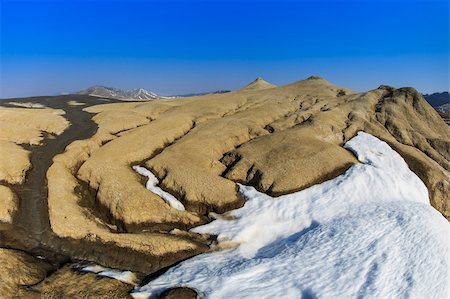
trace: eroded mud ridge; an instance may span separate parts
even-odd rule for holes
[[[90,274],[80,275],[61,265],[78,260],[87,260],[109,267],[137,271],[144,277],[190,257],[217,248],[214,236],[195,234],[190,229],[219,217],[227,217],[226,212],[244,205],[236,183],[243,183],[271,196],[278,196],[300,190],[336,177],[359,161],[342,145],[362,130],[385,141],[404,158],[411,170],[417,174],[427,187],[431,204],[450,220],[450,129],[417,91],[411,88],[394,89],[386,85],[364,93],[355,93],[318,77],[312,77],[285,86],[277,87],[259,79],[242,89],[230,93],[144,102],[126,102],[114,103],[110,100],[78,95],[58,97],[14,99],[14,102],[32,102],[54,109],[48,111],[70,122],[70,126],[63,128],[62,120],[55,116],[54,123],[34,125],[36,132],[46,134],[38,146],[36,136],[17,135],[18,129],[1,125],[12,133],[0,135],[0,142],[7,144],[7,154],[18,163],[13,164],[4,162],[0,165],[2,200],[8,211],[1,211],[0,243],[6,260],[27,264],[36,275],[23,283],[9,282],[10,290],[38,295],[65,294],[58,282],[61,277],[89,281]],[[145,188],[148,178],[137,173],[132,166],[141,166],[155,175],[158,187],[173,196],[184,208],[175,208],[160,194]],[[118,282],[104,281],[104,289],[118,290],[115,296],[127,296],[132,286],[117,287]],[[38,110],[47,108],[16,108],[1,113],[16,109]],[[17,285],[35,285],[31,289]],[[61,130],[51,130],[58,123]]]

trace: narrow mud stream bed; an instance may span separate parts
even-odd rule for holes
[[[24,145],[23,147],[31,152],[30,159],[32,166],[28,172],[24,183],[15,185],[8,185],[15,193],[19,200],[19,210],[14,220],[13,229],[0,231],[0,248],[8,248],[24,251],[34,256],[38,256],[56,267],[71,260],[73,256],[79,256],[80,252],[91,251],[95,252],[95,248],[84,248],[82,242],[76,242],[59,238],[51,231],[50,226],[47,201],[48,191],[46,175],[47,171],[52,164],[54,157],[58,154],[64,152],[65,148],[74,141],[86,139],[94,135],[97,130],[97,125],[92,119],[93,114],[83,111],[83,109],[93,105],[116,102],[116,100],[84,96],[72,95],[68,96],[23,98],[25,99],[14,99],[14,103],[29,102],[38,103],[50,108],[65,110],[64,117],[70,122],[70,126],[59,136],[47,135],[41,145]],[[14,105],[8,104],[9,100],[1,100],[0,105],[6,107],[17,107]],[[84,105],[69,105],[69,100],[84,103]]]

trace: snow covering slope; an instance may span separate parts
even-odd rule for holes
[[[159,181],[153,173],[144,167],[138,166],[133,166],[133,169],[140,174],[149,178],[146,184],[146,188],[152,192],[158,195],[168,203],[171,207],[176,209],[179,210],[184,211],[185,209],[184,205],[174,197],[174,196],[158,187]]]
[[[135,289],[132,294],[134,298],[146,298],[176,286],[187,286],[195,289],[206,298],[448,298],[450,293],[449,267],[450,263],[450,225],[441,214],[429,205],[427,189],[418,177],[410,171],[403,159],[385,143],[367,133],[360,133],[344,146],[355,153],[362,164],[355,165],[342,175],[332,180],[292,194],[273,198],[257,191],[253,187],[240,186],[240,191],[247,199],[245,206],[232,212],[233,220],[220,219],[192,230],[201,233],[217,234],[220,242],[230,241],[240,243],[236,248],[199,255],[179,264],[146,285]]]

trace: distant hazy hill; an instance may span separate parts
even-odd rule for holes
[[[216,90],[218,91],[208,92],[192,93],[186,94],[178,95],[175,97],[186,97],[199,96],[211,94],[222,94],[230,92],[230,90]]]
[[[150,91],[141,88],[137,89],[123,90],[115,88],[96,85],[88,88],[84,90],[77,92],[77,94],[87,94],[95,96],[111,98],[120,99],[132,99],[149,100],[153,99],[162,98],[162,97]]]
[[[450,102],[450,97],[449,92],[435,92],[437,93],[429,94],[425,94],[423,95],[424,97],[431,106],[436,107],[441,106]]]
[[[172,96],[162,96],[150,91],[141,88],[137,89],[123,90],[111,87],[108,87],[97,85],[88,88],[84,90],[76,92],[76,94],[86,94],[94,96],[110,98],[118,99],[123,100],[141,100],[164,99],[180,97],[186,97],[199,96],[211,94],[221,94],[230,92],[230,90],[220,90],[209,92],[205,92],[184,94]]]
[[[273,88],[277,86],[264,80],[263,78],[259,77],[247,85],[243,88],[240,90],[260,90],[264,89]]]

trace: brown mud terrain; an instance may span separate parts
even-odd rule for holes
[[[144,284],[173,265],[193,256],[231,245],[218,243],[214,236],[194,234],[190,229],[221,217],[226,218],[228,211],[241,207],[245,202],[238,190],[237,183],[251,185],[273,197],[307,188],[338,176],[359,161],[342,145],[362,130],[385,141],[404,158],[411,170],[416,173],[428,188],[430,202],[445,218],[450,219],[450,128],[415,89],[384,86],[360,94],[335,85],[318,76],[278,87],[259,78],[244,88],[228,93],[141,102],[126,102],[81,95],[1,100],[0,106],[11,107],[0,112],[11,121],[0,123],[6,133],[0,136],[6,154],[14,163],[0,162],[0,201],[5,203],[0,212],[0,258],[12,269],[18,264],[27,273],[19,273],[23,279],[5,281],[9,294],[25,293],[48,298],[99,296],[103,291],[110,298],[126,298],[133,286],[105,278],[99,279],[95,288],[90,288],[95,278],[95,274],[81,274],[71,269],[67,264],[80,261],[96,263],[107,267],[135,271]],[[193,290],[181,288],[164,293],[166,297],[196,297]],[[184,208],[175,208],[162,194],[145,188],[152,185],[172,195]],[[154,175],[157,180],[147,183],[148,177],[137,173],[132,166],[141,166]],[[24,131],[20,113],[34,113]],[[64,286],[66,280],[79,281],[70,285]]]
[[[75,140],[85,139],[90,137],[97,131],[97,125],[91,120],[92,115],[82,110],[82,108],[71,106],[66,103],[70,100],[74,100],[74,97],[60,96],[62,97],[40,98],[28,98],[27,100],[55,109],[61,109],[65,111],[64,117],[70,122],[70,126],[60,135],[56,138],[46,138],[43,145],[35,146],[34,145],[24,147],[31,152],[31,168],[28,172],[24,183],[17,186],[13,185],[13,189],[22,201],[22,204],[16,222],[17,227],[25,232],[29,241],[34,240],[48,240],[50,231],[47,204],[47,190],[46,173],[52,162],[54,156],[64,151],[65,147]],[[89,106],[105,102],[93,97],[78,97]],[[25,99],[14,99],[15,102],[25,101]]]
[[[48,169],[52,163],[54,156],[64,151],[65,147],[74,141],[91,137],[97,130],[97,125],[92,120],[92,114],[81,110],[85,107],[106,103],[118,102],[113,99],[100,99],[96,97],[71,95],[70,96],[38,97],[15,99],[5,99],[0,101],[0,106],[9,107],[17,107],[16,103],[24,103],[31,102],[55,109],[61,109],[65,111],[64,117],[70,122],[70,126],[60,135],[56,138],[45,138],[42,145],[27,145],[23,147],[31,152],[30,158],[32,166],[28,171],[25,180],[22,184],[14,185],[0,182],[10,187],[15,193],[20,201],[20,208],[14,219],[14,227],[8,230],[0,231],[0,247],[18,249],[17,253],[13,251],[8,251],[12,256],[21,255],[23,250],[35,256],[45,257],[46,262],[38,260],[31,261],[28,264],[41,263],[39,270],[44,269],[43,274],[35,283],[39,282],[45,278],[47,272],[52,273],[58,266],[70,261],[69,255],[63,253],[76,250],[62,247],[71,246],[57,237],[50,229],[47,204],[47,198],[48,192],[46,174]],[[70,105],[74,101],[81,101],[85,105]],[[82,244],[72,244],[78,248]],[[29,259],[34,260],[31,256],[25,256]],[[8,104],[11,100],[15,104]],[[120,281],[115,283],[121,285]],[[64,284],[68,281],[64,279]],[[28,292],[26,296],[31,296]],[[5,261],[4,265],[9,263]],[[4,275],[8,277],[9,273]]]
[[[19,213],[15,221],[17,227],[27,233],[26,237],[29,241],[36,240],[41,240],[43,235],[49,232],[49,225],[47,205],[47,190],[46,173],[52,162],[53,157],[57,154],[63,152],[66,146],[75,140],[87,138],[93,135],[97,129],[96,125],[91,119],[93,116],[79,108],[68,106],[67,102],[77,96],[61,96],[59,97],[36,97],[20,99],[5,99],[0,102],[0,106],[9,107],[16,107],[8,102],[14,101],[15,103],[28,102],[38,103],[50,108],[61,109],[65,111],[64,117],[70,122],[69,128],[56,138],[45,138],[42,145],[27,145],[23,147],[31,152],[31,162],[32,166],[27,173],[25,183],[18,185],[10,185],[23,202]],[[93,105],[105,102],[93,97],[79,97]]]

